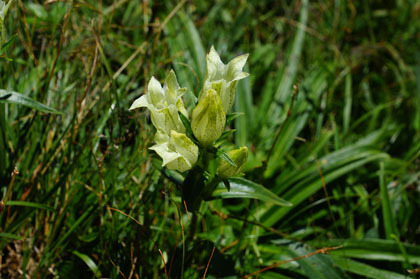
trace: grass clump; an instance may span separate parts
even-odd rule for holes
[[[420,222],[416,215],[419,209],[420,102],[419,5],[416,1],[383,2],[361,1],[354,2],[297,0],[272,3],[265,1],[169,2],[105,1],[13,1],[3,22],[4,38],[0,52],[0,180],[1,200],[0,227],[1,277],[12,278],[244,278],[249,275],[261,278],[415,278],[419,264],[418,233]],[[193,111],[201,89],[206,86],[206,53],[213,44],[225,62],[245,52],[250,54],[244,70],[251,75],[237,84],[235,100],[222,138],[225,142],[222,149],[211,154],[230,160],[229,151],[240,146],[248,146],[248,160],[241,170],[246,176],[227,179],[193,211],[186,211],[184,194],[190,190],[180,186],[184,176],[161,166],[162,162],[149,148],[153,145],[155,130],[145,110],[128,111],[133,101],[145,93],[151,76],[161,81],[174,69],[179,83],[188,89],[182,99],[189,114]],[[217,165],[209,164],[208,175],[217,173]]]

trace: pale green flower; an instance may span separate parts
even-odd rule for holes
[[[185,92],[187,88],[180,88],[175,75],[174,71],[171,70],[165,81],[163,89],[161,85],[153,76],[148,85],[148,93],[135,100],[130,109],[130,110],[141,107],[145,107],[149,109],[151,114],[151,119],[153,124],[157,130],[165,133],[169,136],[171,130],[174,130],[178,132],[185,132],[185,128],[178,114],[178,110],[188,118],[188,114],[185,108],[182,100],[182,96]]]
[[[192,113],[191,126],[193,133],[200,143],[204,146],[211,146],[215,140],[216,140],[220,137],[224,130],[226,122],[226,115],[220,98],[216,91],[212,89],[208,89],[204,97],[199,101],[197,105],[194,109]]]
[[[219,163],[218,170],[218,175],[222,178],[227,178],[238,175],[245,164],[247,160],[248,156],[248,148],[244,146],[237,149],[232,150],[228,152],[227,153],[232,160],[236,165],[236,167],[223,160]]]
[[[212,45],[211,49],[206,58],[207,62],[207,69],[203,89],[200,93],[199,100],[203,98],[208,89],[212,88],[217,92],[220,97],[225,113],[227,113],[233,105],[235,97],[235,93],[238,81],[248,76],[249,74],[245,72],[241,72],[248,58],[248,53],[234,58],[226,65],[221,61],[220,57]]]
[[[9,8],[13,0],[10,0],[6,5],[4,1],[0,0],[0,48],[6,41],[6,31],[4,27],[4,20],[7,14]]]
[[[153,150],[164,160],[162,165],[166,167],[171,170],[176,170],[182,172],[186,171],[192,168],[198,159],[198,148],[185,134],[176,132],[177,131],[171,130],[168,140],[157,144],[149,148]],[[155,136],[159,136],[158,134]]]

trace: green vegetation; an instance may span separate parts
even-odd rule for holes
[[[110,0],[34,1],[13,0],[5,14],[4,3],[0,3],[1,34],[0,63],[0,278],[308,278],[312,279],[365,278],[418,278],[420,262],[420,218],[416,215],[420,208],[420,6],[417,0],[391,1],[310,1],[150,1]],[[203,83],[206,71],[206,55],[213,44],[225,63],[238,55],[250,53],[244,69],[250,76],[238,82],[233,113],[227,116],[228,126],[223,136],[226,140],[219,155],[229,161],[228,151],[241,146],[248,147],[248,160],[243,169],[244,177],[229,178],[230,192],[221,182],[207,202],[202,202],[198,212],[187,211],[181,193],[194,190],[179,187],[182,175],[161,167],[163,161],[151,149],[155,131],[146,109],[128,110],[135,99],[144,94],[152,75],[161,83],[173,68],[181,87],[189,88],[184,97],[185,108],[191,113]]]

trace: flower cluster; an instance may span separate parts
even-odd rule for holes
[[[154,140],[156,144],[150,148],[156,152],[163,160],[163,165],[169,169],[183,172],[192,168],[198,161],[200,148],[205,149],[211,147],[224,131],[226,123],[226,116],[233,104],[238,81],[249,75],[242,71],[249,54],[242,55],[235,58],[226,65],[221,60],[213,46],[206,58],[207,62],[207,70],[203,87],[199,94],[197,105],[193,110],[190,118],[182,100],[183,95],[187,89],[180,87],[172,69],[168,75],[163,86],[152,76],[148,86],[148,93],[135,100],[130,109],[145,107],[150,111],[152,123],[157,130]],[[220,177],[227,178],[238,174],[247,159],[248,150],[245,146],[227,153],[231,158],[234,164],[223,161],[219,163],[218,172]],[[193,137],[189,138],[180,114],[190,120]]]

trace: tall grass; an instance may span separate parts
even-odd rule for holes
[[[419,22],[420,5],[415,0],[390,3],[378,1],[201,1],[15,1],[4,23],[11,43],[1,51],[1,89],[20,93],[61,113],[53,114],[0,99],[0,184],[2,196],[0,223],[1,276],[8,278],[196,278],[241,278],[256,272],[255,278],[413,278],[420,263],[420,251],[418,247],[420,219],[415,215],[419,209],[420,101]],[[233,121],[230,128],[238,130],[230,139],[232,145],[246,145],[251,150],[245,177],[257,182],[294,205],[288,208],[257,200],[233,198],[220,189],[212,200],[203,205],[195,223],[181,201],[181,192],[172,181],[174,175],[161,168],[159,159],[147,149],[152,143],[153,128],[145,111],[127,111],[133,100],[143,94],[151,75],[162,81],[171,67],[176,71],[180,84],[190,89],[186,96],[186,105],[194,104],[205,70],[205,54],[213,44],[225,61],[243,53],[250,53],[247,71],[251,79],[239,82],[235,111],[245,113]]]

